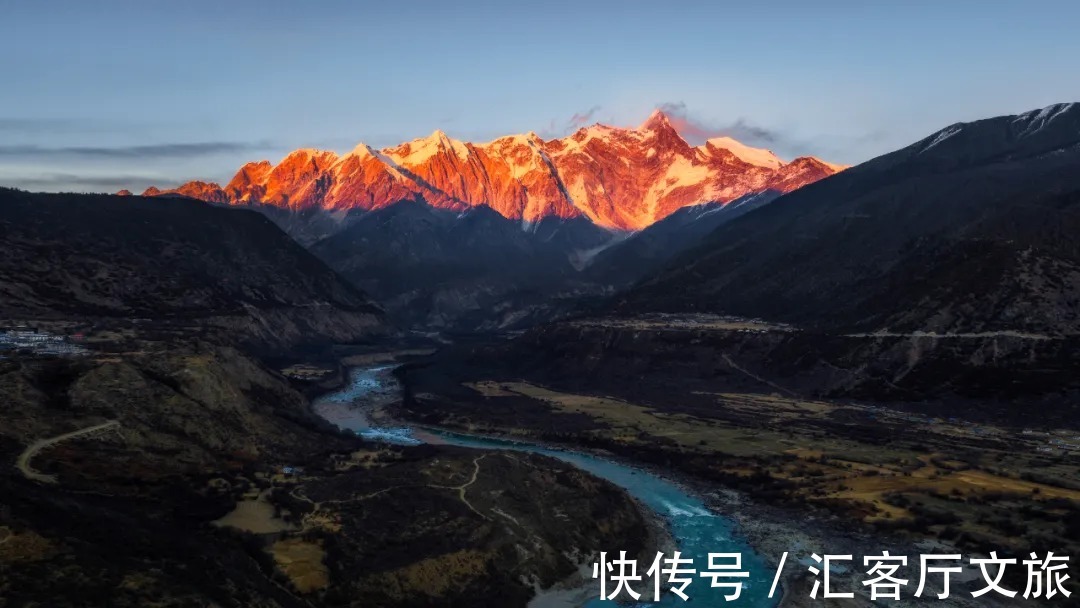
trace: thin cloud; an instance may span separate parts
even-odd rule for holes
[[[885,152],[875,152],[868,155],[863,152],[868,148],[877,148],[890,137],[890,133],[880,130],[876,130],[862,134],[843,134],[821,135],[805,141],[801,140],[792,143],[789,147],[789,153],[795,156],[813,155],[834,162],[857,164]]]
[[[71,173],[47,173],[30,176],[0,178],[0,185],[30,190],[97,192],[113,192],[123,189],[130,189],[134,191],[140,191],[152,185],[165,189],[179,186],[181,182],[172,179],[134,175],[87,175]]]
[[[566,131],[575,130],[589,123],[593,117],[601,108],[601,106],[596,105],[583,112],[577,112],[571,117],[567,123],[566,127]]]
[[[691,144],[698,145],[711,138],[727,136],[748,145],[772,149],[782,157],[789,158],[812,155],[834,162],[859,162],[863,159],[853,155],[852,150],[861,150],[869,146],[876,145],[888,138],[888,134],[883,131],[875,131],[862,134],[849,134],[827,133],[808,136],[762,126],[742,116],[728,124],[718,124],[692,114],[683,101],[658,104],[658,108],[665,113],[676,130]]]
[[[72,146],[58,147],[45,147],[34,145],[14,145],[0,146],[0,156],[9,157],[44,158],[75,158],[120,159],[152,158],[165,159],[190,158],[220,154],[247,152],[266,149],[272,146],[265,142],[255,143],[227,142],[199,142],[195,143],[175,143],[114,147]]]
[[[699,144],[710,138],[726,136],[751,145],[775,145],[785,143],[786,137],[778,131],[754,124],[742,117],[727,125],[718,125],[691,115],[685,103],[686,102],[667,102],[659,104],[659,109],[665,113],[677,131],[692,144]]]
[[[9,118],[8,118],[0,117],[0,133],[33,134],[64,132],[76,129],[83,125],[79,121],[64,119]]]
[[[769,144],[781,143],[783,137],[777,132],[767,128],[752,124],[740,117],[738,120],[721,130],[721,135],[729,136],[738,140],[749,140]]]
[[[80,117],[45,118],[39,117],[0,117],[0,134],[22,136],[31,136],[54,135],[68,136],[73,134],[110,135],[121,133],[136,137],[146,137],[162,124],[147,123]]]
[[[603,107],[599,105],[595,105],[583,111],[575,112],[570,118],[565,120],[553,119],[545,130],[540,134],[545,137],[560,137],[576,130],[593,122],[593,118]]]

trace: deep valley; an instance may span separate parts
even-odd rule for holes
[[[724,136],[691,146],[662,111],[632,130],[597,124],[562,138],[511,136],[476,145],[441,134],[380,150],[362,145],[346,155],[298,149],[280,163],[250,162],[224,187],[199,181],[139,195],[51,194],[0,188],[0,408],[0,606],[531,606],[538,608],[596,605],[591,568],[601,552],[625,551],[645,564],[659,551],[684,550],[705,559],[713,545],[747,553],[746,606],[810,606],[814,578],[805,561],[812,552],[987,555],[1080,554],[1080,115],[1079,104],[1058,104],[1030,112],[952,125],[893,152],[849,168],[802,156],[790,162]],[[972,596],[983,579],[968,562],[941,606],[1008,605],[1001,598]],[[856,592],[851,607],[872,602],[857,567],[834,575]],[[1019,566],[1001,578],[1020,590],[1028,580]],[[786,551],[794,561],[772,578]]]

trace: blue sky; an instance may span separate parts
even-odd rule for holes
[[[1080,99],[1075,61],[1080,55],[1080,2],[932,1],[611,2],[390,2],[169,1],[145,0],[84,2],[0,0],[0,183],[38,190],[74,189],[108,191],[198,179],[227,180],[243,161],[266,158],[277,162],[289,149],[308,147],[349,150],[360,140],[380,148],[442,129],[454,137],[476,141],[532,129],[545,136],[563,135],[583,121],[633,126],[661,104],[679,111],[703,133],[727,133],[787,157],[811,153],[833,162],[856,163],[907,144],[949,124]]]

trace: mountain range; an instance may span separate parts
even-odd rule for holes
[[[727,136],[710,139],[700,146],[691,146],[678,132],[667,115],[657,110],[638,128],[620,128],[597,124],[582,128],[567,137],[545,140],[533,132],[502,137],[486,143],[462,142],[438,130],[427,137],[379,150],[362,143],[344,155],[313,149],[296,149],[275,166],[266,160],[245,164],[225,186],[194,180],[171,190],[146,189],[144,196],[182,195],[214,203],[237,205],[267,205],[296,212],[318,210],[336,214],[381,209],[403,200],[422,200],[434,208],[461,211],[482,205],[490,207],[506,218],[532,223],[548,218],[585,218],[601,227],[617,230],[639,230],[687,206],[708,202],[724,203],[762,191],[788,192],[845,169],[813,157],[800,157],[786,163],[768,150],[749,147]]]
[[[280,223],[311,229],[313,216],[337,225],[313,230],[310,249],[331,267],[376,297],[405,325],[473,330],[519,328],[570,310],[567,301],[602,297],[646,279],[614,302],[619,313],[704,312],[759,317],[829,330],[977,332],[1016,329],[1062,332],[1080,325],[1073,306],[1077,265],[1068,237],[1054,237],[1073,220],[1068,202],[1076,191],[1077,104],[1061,104],[1026,113],[952,125],[908,146],[846,170],[809,157],[785,163],[770,152],[719,137],[694,148],[683,139],[661,111],[634,130],[595,125],[547,142],[530,133],[472,145],[439,134],[378,152],[364,145],[341,157],[330,152],[296,151],[275,167],[266,162],[246,165],[225,188],[193,182],[170,192],[226,204],[252,204]]]
[[[1080,333],[1080,255],[1075,236],[1080,227],[1080,104],[1060,104],[1021,114],[952,125],[912,144],[787,195],[757,211],[721,227],[620,300],[620,311],[707,311],[760,317],[828,329],[954,332],[1025,331],[1058,335]]]
[[[0,188],[0,319],[85,341],[89,356],[56,358],[18,350],[0,355],[0,388],[6,404],[0,455],[0,524],[6,560],[0,595],[18,604],[85,605],[87,597],[131,607],[159,597],[170,605],[346,606],[361,596],[385,606],[476,605],[478,597],[516,606],[576,569],[584,552],[607,545],[656,554],[651,534],[627,495],[552,460],[438,445],[390,447],[333,430],[302,394],[345,383],[344,364],[385,365],[386,350],[439,343],[431,354],[413,348],[394,373],[401,397],[379,414],[450,429],[610,452],[738,497],[731,511],[774,517],[756,534],[775,537],[775,521],[830,522],[812,533],[834,539],[842,527],[864,539],[934,543],[972,554],[1037,547],[1074,554],[1076,473],[1073,438],[1080,412],[1080,104],[1059,104],[1031,112],[952,125],[903,148],[844,171],[811,158],[788,162],[724,139],[689,147],[661,113],[636,130],[591,126],[563,140],[525,142],[513,164],[514,137],[478,146],[437,136],[377,152],[366,147],[345,156],[300,150],[276,166],[249,164],[227,188],[191,184],[157,197],[28,193]],[[111,434],[57,445],[58,441],[105,425]]]
[[[615,388],[648,381],[658,384],[699,380],[709,390],[757,382],[759,389],[804,395],[915,402],[937,400],[938,409],[1018,421],[1029,404],[1061,421],[1074,415],[1080,333],[1080,141],[1080,104],[1073,103],[954,125],[719,224],[593,312],[592,317],[540,325],[495,355],[493,360],[518,364],[506,373],[539,381]],[[695,207],[699,219],[683,222],[678,214],[623,242],[641,241],[636,250],[671,249],[665,231],[710,219],[709,207]],[[622,255],[623,266],[641,266],[641,258]],[[605,251],[592,264],[597,271]]]

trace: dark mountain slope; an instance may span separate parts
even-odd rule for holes
[[[379,307],[277,228],[268,218],[251,211],[215,207],[195,200],[62,194],[37,194],[0,189],[0,239],[5,247],[0,263],[0,318],[27,320],[147,319],[209,331],[222,331],[248,345],[271,349],[316,342],[353,342],[386,330]]]
[[[661,269],[665,263],[679,254],[699,244],[702,239],[722,225],[733,220],[778,198],[781,192],[768,190],[763,192],[745,196],[728,203],[710,203],[682,208],[660,221],[597,254],[585,273],[591,280],[619,288],[628,287],[634,282]]]
[[[805,396],[932,404],[936,411],[993,416],[1014,423],[1034,409],[1062,421],[1074,416],[1080,326],[1080,105],[1064,106],[954,126],[912,145],[800,189],[725,224],[588,319],[539,326],[493,355],[509,375],[580,390],[585,385],[607,391],[650,384],[658,391],[674,383],[707,392],[759,390]],[[724,316],[759,318],[767,322],[754,324]]]
[[[477,207],[463,213],[435,209],[417,201],[404,201],[353,219],[346,229],[313,245],[312,251],[346,278],[384,303],[391,314],[403,324],[417,327],[467,330],[508,328],[527,321],[533,315],[548,315],[550,299],[575,288],[578,277],[570,261],[576,251],[597,246],[612,235],[580,219],[561,220],[545,219],[532,229],[523,229],[520,221],[506,219],[488,207]]]
[[[154,351],[99,357],[0,360],[0,391],[4,424],[0,425],[0,599],[1,605],[65,607],[226,606],[298,608],[355,606],[357,597],[383,607],[476,606],[476,598],[496,597],[503,606],[525,606],[536,589],[524,579],[546,588],[577,571],[571,555],[614,544],[643,555],[650,543],[645,522],[626,492],[558,461],[530,455],[502,457],[449,446],[391,446],[371,443],[337,429],[314,413],[306,399],[283,378],[237,350],[198,343],[171,342]],[[108,431],[28,450],[39,441],[115,421]],[[464,503],[444,488],[471,477],[469,503]],[[507,513],[515,526],[496,523],[487,514]],[[296,467],[295,475],[283,474],[282,465]],[[291,555],[306,555],[299,568]]]
[[[1080,327],[1080,247],[1075,236],[1080,230],[1080,105],[1071,103],[1024,114],[955,125],[910,146],[798,190],[753,213],[720,227],[698,248],[683,255],[620,300],[620,312],[675,311],[717,312],[781,320],[824,329],[958,332],[1015,331],[1074,334]]]

